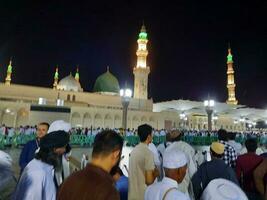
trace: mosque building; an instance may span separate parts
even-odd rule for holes
[[[92,92],[84,91],[79,80],[80,78],[78,66],[74,77],[71,73],[60,80],[60,66],[55,67],[54,81],[49,88],[16,84],[12,82],[12,61],[10,61],[7,70],[7,74],[4,83],[0,83],[0,124],[16,127],[23,125],[35,125],[42,121],[52,122],[57,119],[62,119],[70,122],[73,127],[112,128],[122,128],[122,99],[120,96],[120,88],[119,81],[109,68],[96,79]],[[207,114],[203,102],[184,100],[176,100],[154,103],[152,99],[148,99],[148,77],[150,72],[150,68],[147,64],[148,49],[147,51],[148,35],[145,26],[143,25],[137,39],[137,59],[136,66],[133,67],[134,83],[133,97],[130,100],[127,117],[127,127],[131,129],[136,128],[143,123],[147,123],[156,129],[184,128],[198,130],[207,129]],[[213,108],[214,112],[212,117],[213,129],[226,128],[224,129],[238,131],[245,130],[248,123],[254,125],[258,120],[265,120],[265,110],[249,108],[243,105],[239,105],[235,95],[234,69],[232,52],[229,46],[227,60],[227,80],[228,98],[225,103],[216,102]]]

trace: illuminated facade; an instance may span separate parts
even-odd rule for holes
[[[236,101],[235,92],[235,83],[234,76],[233,61],[233,57],[231,53],[231,49],[229,46],[228,50],[227,63],[227,83],[228,95],[227,104],[230,104],[237,105],[238,103],[237,99]]]
[[[122,128],[122,100],[119,94],[120,87],[118,79],[112,74],[108,68],[106,72],[100,75],[96,80],[92,91],[83,91],[80,82],[80,75],[77,67],[75,76],[69,75],[59,79],[59,70],[57,66],[55,71],[53,87],[43,87],[22,85],[11,83],[12,66],[10,61],[7,71],[7,75],[4,83],[0,83],[0,123],[9,126],[17,127],[21,125],[35,125],[42,121],[46,121],[50,123],[57,119],[62,119],[70,122],[72,127],[113,128]],[[208,128],[207,115],[202,101],[174,100],[156,103],[147,98],[148,78],[150,69],[147,65],[146,61],[148,53],[147,48],[148,39],[144,25],[143,25],[137,41],[138,45],[137,56],[137,63],[133,70],[134,76],[134,96],[130,101],[127,117],[127,128],[136,128],[141,124],[145,123],[150,124],[153,128],[158,129],[184,128],[194,130],[205,130]],[[241,131],[246,130],[246,124],[254,124],[260,120],[266,120],[265,110],[248,108],[241,105],[235,105],[238,103],[235,97],[235,88],[233,64],[231,50],[229,47],[227,59],[227,85],[229,98],[226,103],[215,102],[214,113],[212,117],[213,129],[223,128],[227,130],[236,131]]]
[[[147,93],[148,87],[148,76],[150,72],[150,68],[148,67],[146,62],[148,53],[147,46],[148,41],[147,36],[146,30],[144,25],[143,25],[139,34],[139,37],[137,41],[138,45],[138,48],[136,53],[137,57],[137,63],[136,68],[135,66],[133,70],[134,76],[134,98],[141,99],[147,99],[148,97],[148,91]]]

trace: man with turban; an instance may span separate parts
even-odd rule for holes
[[[59,121],[55,121],[56,125],[60,127],[61,130],[55,129],[49,132],[48,134],[41,138],[40,143],[39,149],[38,149],[34,159],[25,167],[19,181],[14,194],[14,200],[55,200],[56,198],[57,187],[58,187],[55,176],[55,170],[61,167],[62,160],[62,156],[65,152],[67,146],[69,142],[69,131],[71,127],[70,124],[61,120]],[[53,127],[52,123],[50,128]]]

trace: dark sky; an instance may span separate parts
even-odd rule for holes
[[[242,0],[200,1],[180,1],[170,3],[166,1],[100,1],[87,1],[83,3],[66,3],[66,1],[26,2],[9,0],[0,2],[0,81],[3,82],[9,57],[13,57],[13,83],[52,87],[55,65],[59,65],[60,79],[66,76],[72,71],[74,75],[77,63],[79,64],[81,84],[86,91],[91,91],[97,76],[106,71],[106,66],[109,65],[112,72],[119,80],[122,87],[126,82],[133,87],[133,77],[132,70],[136,62],[135,52],[137,47],[136,41],[143,19],[147,28],[149,40],[149,50],[148,63],[151,68],[149,94],[155,102],[174,99],[204,100],[209,95],[218,101],[224,102],[227,98],[226,81],[226,70],[227,42],[231,43],[235,67],[236,93],[239,103],[262,108],[267,107],[267,77],[267,1],[260,0],[246,1]]]

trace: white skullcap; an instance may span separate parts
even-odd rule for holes
[[[220,200],[248,200],[248,199],[243,191],[234,183],[230,181],[225,179],[219,178],[220,179],[215,179],[210,182],[203,192],[201,198],[201,200],[215,200],[213,199]]]
[[[57,120],[53,122],[52,123],[49,128],[48,130],[48,134],[49,133],[56,131],[63,130],[61,131],[70,132],[68,131],[72,128],[71,127],[70,123],[68,123],[62,120]]]
[[[187,164],[188,160],[185,154],[181,151],[176,148],[172,148],[172,147],[170,148],[166,148],[163,155],[163,167],[170,169],[176,169],[185,166]]]
[[[10,167],[12,166],[12,159],[9,154],[5,153],[5,152],[0,150],[0,164],[1,166]]]

